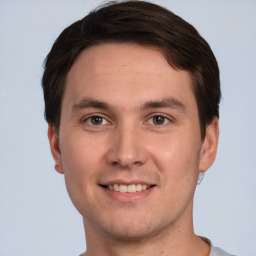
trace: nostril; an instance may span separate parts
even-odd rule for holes
[[[140,161],[136,161],[135,163],[134,161],[134,165],[139,165],[144,164]]]
[[[144,164],[140,161],[136,161],[132,163],[126,162],[121,162],[123,161],[117,162],[119,161],[114,161],[112,162],[112,166],[113,166],[117,167],[116,166],[120,167],[129,168],[129,167],[142,165]]]
[[[113,162],[112,163],[113,166],[118,166],[120,164],[116,161],[115,161]]]

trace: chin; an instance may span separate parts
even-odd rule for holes
[[[102,228],[103,233],[108,237],[116,240],[125,241],[136,241],[138,242],[142,240],[149,239],[155,237],[163,231],[166,227],[166,225],[159,223],[157,223],[157,221],[150,220],[152,221],[145,221],[145,217],[144,220],[142,220],[132,221],[131,219],[126,221],[125,220],[121,220],[117,222],[115,221],[114,223],[108,222],[108,224],[103,227]]]

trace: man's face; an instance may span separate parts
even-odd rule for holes
[[[191,78],[188,72],[174,69],[169,65],[163,55],[157,49],[130,44],[104,44],[99,46],[92,47],[81,53],[68,74],[62,105],[60,129],[58,141],[50,126],[49,135],[52,150],[56,163],[56,169],[65,175],[65,179],[68,191],[72,201],[84,218],[85,228],[92,232],[120,238],[143,238],[160,232],[169,227],[182,227],[182,224],[190,223],[192,218],[192,202],[199,171],[205,171],[214,159],[205,156],[204,143],[201,138],[197,106],[192,90]]]

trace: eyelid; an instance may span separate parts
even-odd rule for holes
[[[161,113],[153,113],[149,115],[148,114],[147,122],[150,122],[148,121],[154,117],[159,116],[160,116],[168,120],[168,123],[175,121],[174,120],[171,116]],[[168,124],[165,123],[161,125],[158,126],[163,126]],[[157,125],[153,124],[151,124],[155,126]]]
[[[82,123],[86,123],[84,122],[91,124],[89,125],[94,125],[90,123],[86,121],[89,120],[87,119],[94,117],[100,117],[104,119],[109,124],[110,124],[112,123],[108,120],[110,119],[105,116],[105,115],[98,113],[91,113],[93,114],[89,114],[83,117],[81,120]],[[107,124],[102,124],[105,125]]]

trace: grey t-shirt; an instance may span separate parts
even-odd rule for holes
[[[234,256],[236,255],[232,255],[228,253],[217,247],[214,247],[209,239],[205,238],[206,237],[201,237],[203,240],[209,244],[211,248],[209,256]]]
[[[228,253],[217,247],[215,247],[211,245],[211,249],[210,254],[209,256],[235,256]],[[81,256],[85,255],[83,254],[79,255]]]
[[[209,256],[235,256],[228,253],[217,247],[215,247],[211,245],[211,249],[210,254]]]
[[[211,250],[209,256],[234,256],[236,255],[232,255],[228,253],[217,247],[215,247],[211,244],[210,240],[209,240],[205,238],[202,238],[211,246]],[[84,254],[80,254],[82,255],[78,255],[80,256],[84,256]]]

